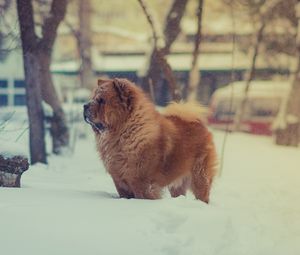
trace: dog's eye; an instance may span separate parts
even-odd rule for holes
[[[105,104],[105,100],[103,98],[99,98],[98,100],[97,98],[97,102],[101,105],[101,104]]]

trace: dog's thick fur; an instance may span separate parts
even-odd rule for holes
[[[185,194],[187,189],[191,189],[196,198],[208,203],[210,190],[215,173],[216,159],[215,147],[212,140],[212,136],[199,118],[199,106],[184,104],[172,104],[167,107],[164,114],[159,113],[153,104],[141,90],[128,80],[124,79],[107,79],[98,81],[98,85],[95,89],[90,103],[85,106],[84,116],[87,122],[91,124],[95,132],[97,147],[106,168],[112,177],[120,197],[127,198],[156,199],[160,198],[162,189],[167,186],[173,198]]]

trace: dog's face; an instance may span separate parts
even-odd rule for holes
[[[133,108],[133,93],[130,82],[124,79],[98,79],[98,86],[93,90],[91,101],[84,105],[84,118],[86,122],[90,124],[95,132],[102,132],[108,129],[116,129],[127,119]]]

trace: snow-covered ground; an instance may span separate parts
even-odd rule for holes
[[[300,250],[300,149],[274,146],[270,138],[243,134],[229,134],[226,145],[224,167],[220,176],[215,181],[209,206],[195,199],[190,193],[187,197],[171,198],[167,193],[163,199],[154,201],[147,200],[119,199],[111,179],[104,169],[96,153],[93,138],[89,137],[84,140],[78,140],[74,154],[63,157],[50,156],[48,166],[40,165],[33,166],[22,176],[22,189],[0,188],[0,254],[7,255],[44,255],[121,254],[126,255],[143,254],[162,254],[177,255],[181,254],[208,255],[220,254],[233,255],[298,255]],[[214,132],[217,147],[220,152],[225,133]]]

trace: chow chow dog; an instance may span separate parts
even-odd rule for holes
[[[211,186],[216,172],[216,153],[211,134],[200,119],[198,113],[199,107],[194,105],[173,103],[167,106],[163,114],[159,113],[152,102],[146,96],[141,89],[127,79],[102,79],[98,80],[98,85],[94,90],[91,101],[84,105],[84,120],[91,125],[95,135],[97,148],[106,169],[112,177],[120,198],[159,199],[162,191],[167,186],[173,198],[185,194],[190,188],[196,198],[208,203]]]

